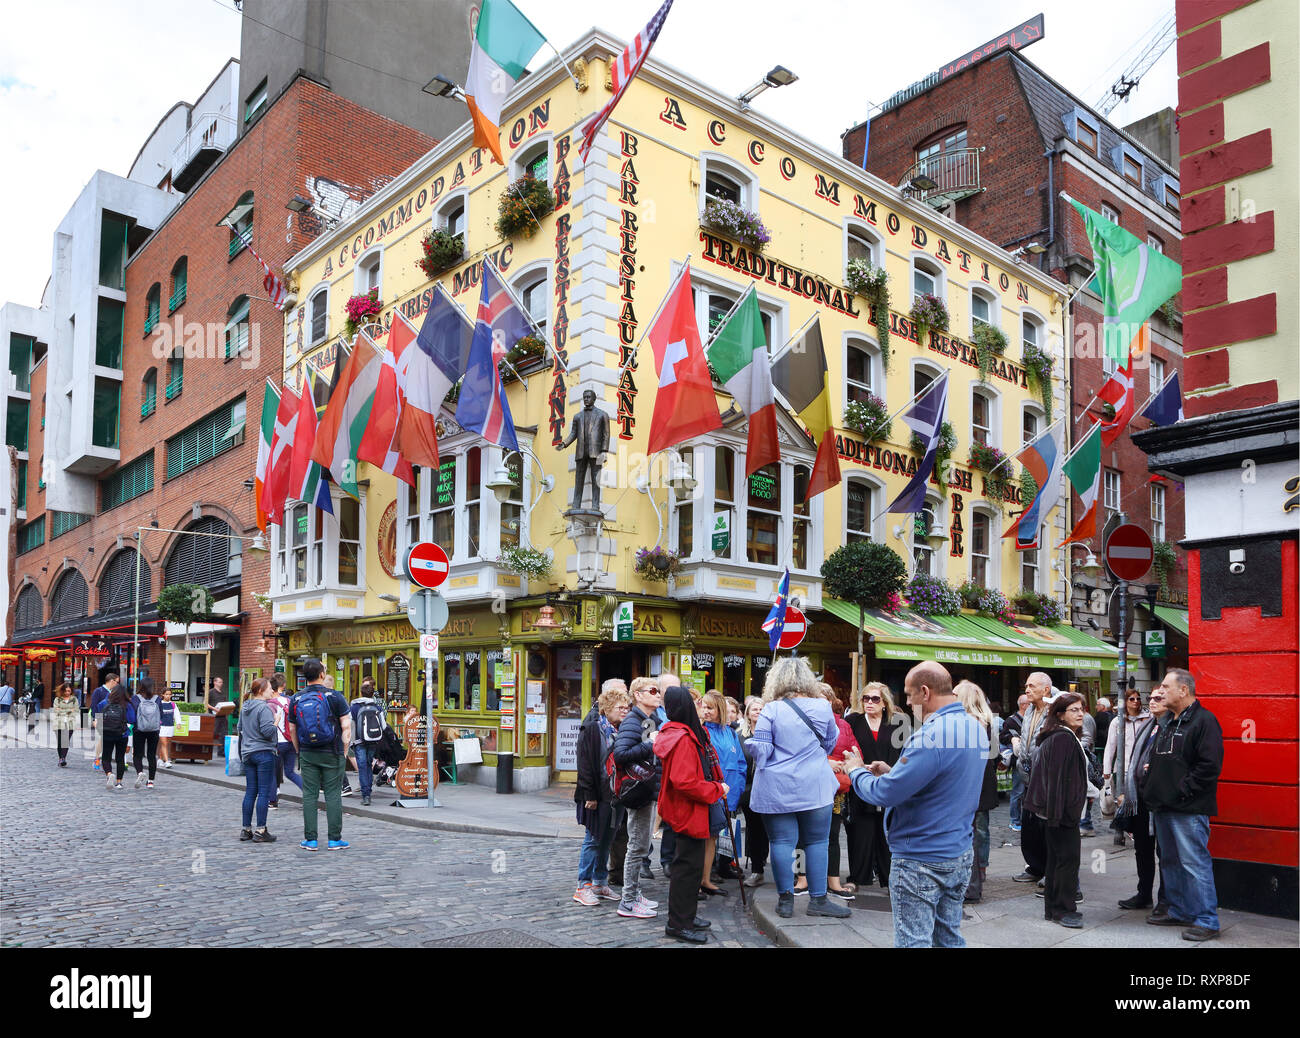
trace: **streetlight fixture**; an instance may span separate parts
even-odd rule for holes
[[[422,92],[439,97],[449,97],[464,100],[466,96],[461,86],[453,81],[439,74],[435,74],[422,88]]]
[[[767,89],[790,85],[798,80],[798,76],[783,66],[777,64],[759,82],[740,95],[738,99],[742,111],[746,111],[757,96]]]
[[[509,501],[511,493],[519,486],[511,477],[505,462],[508,454],[503,452],[501,460],[495,469],[491,478],[483,484],[493,492],[499,503],[504,504]],[[555,483],[554,477],[546,473],[536,455],[530,450],[521,446],[519,453],[522,458],[527,458],[536,464],[540,475],[539,492],[529,509],[530,513],[540,502],[542,495],[551,491]]]

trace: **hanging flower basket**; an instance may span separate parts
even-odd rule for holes
[[[425,234],[421,243],[423,255],[416,261],[416,265],[428,279],[432,279],[444,271],[461,263],[464,258],[464,235],[451,233],[445,230],[433,230]]]
[[[924,345],[929,330],[947,331],[949,327],[949,316],[946,306],[937,296],[924,292],[916,297],[909,312],[909,318],[917,327],[917,339],[919,344]]]
[[[1003,355],[1007,347],[1006,335],[999,329],[983,321],[977,321],[972,336],[972,342],[976,348],[979,381],[986,382],[988,373],[991,367],[993,357]]]
[[[346,318],[345,322],[347,335],[350,337],[355,335],[359,327],[373,322],[378,316],[382,309],[377,287],[368,293],[350,297],[345,305]]]
[[[650,548],[641,548],[636,553],[633,570],[646,582],[666,582],[669,576],[676,573],[680,566],[680,558],[677,552],[657,546]]]
[[[885,441],[889,439],[892,431],[889,409],[883,400],[873,395],[868,395],[867,400],[850,402],[845,409],[844,422],[845,427],[859,433],[869,442]]]
[[[711,197],[706,203],[700,223],[704,226],[716,231],[760,253],[771,240],[771,235],[756,213],[743,209],[739,204]]]
[[[556,208],[556,197],[546,182],[530,176],[525,176],[507,186],[499,203],[499,216],[495,225],[498,234],[503,238],[513,238],[520,235],[530,239],[540,226],[540,222]]]
[[[1173,570],[1177,561],[1177,553],[1174,545],[1164,540],[1153,545],[1153,567],[1156,571],[1162,592],[1168,593],[1169,589],[1168,580],[1169,573]]]
[[[1051,376],[1055,361],[1047,352],[1032,344],[1026,344],[1023,349],[1022,362],[1025,368],[1030,388],[1038,393],[1045,409],[1046,419],[1049,424],[1052,420],[1052,397]]]
[[[523,547],[506,548],[496,561],[498,568],[509,572],[513,572],[530,579],[546,579],[551,573],[552,560],[544,551]]]
[[[874,310],[874,323],[881,352],[882,367],[888,372],[890,357],[890,334],[889,313],[891,301],[887,275],[884,268],[875,266],[865,259],[849,260],[847,268],[848,287],[856,294],[863,296]]]

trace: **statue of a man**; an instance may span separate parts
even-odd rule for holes
[[[559,447],[563,449],[576,442],[576,467],[574,488],[571,508],[577,509],[581,506],[584,479],[589,479],[591,490],[591,509],[600,511],[600,491],[599,478],[604,455],[609,449],[609,418],[605,413],[595,407],[596,393],[588,388],[583,394],[584,409],[574,415],[569,434]]]

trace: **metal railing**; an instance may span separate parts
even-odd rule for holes
[[[238,134],[238,124],[232,117],[215,113],[203,113],[193,117],[190,128],[173,149],[173,170],[182,170],[199,151],[205,149],[215,149],[223,151],[234,142]]]
[[[938,206],[981,192],[979,157],[984,148],[965,148],[930,156],[918,161],[904,174],[899,186],[911,192],[913,198]],[[934,187],[924,186],[928,180]],[[921,185],[913,184],[919,180]]]

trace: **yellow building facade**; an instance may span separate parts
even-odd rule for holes
[[[272,610],[291,658],[318,652],[349,696],[365,676],[375,677],[395,711],[420,701],[425,686],[399,562],[413,540],[436,540],[448,551],[452,572],[442,589],[452,613],[435,673],[437,715],[445,730],[479,737],[488,765],[498,750],[514,752],[517,788],[534,789],[572,772],[578,724],[605,679],[672,670],[740,699],[759,690],[771,656],[760,625],[785,567],[812,626],[799,653],[843,684],[858,631],[826,611],[819,567],[845,541],[865,537],[890,545],[916,570],[1014,592],[1023,586],[1061,597],[1064,504],[1046,516],[1041,550],[1023,554],[1001,536],[1021,507],[1014,478],[1006,501],[993,500],[967,458],[976,440],[1012,453],[1062,413],[1064,287],[892,187],[683,74],[650,60],[628,90],[583,164],[577,127],[609,98],[608,65],[623,45],[594,31],[565,53],[577,82],[555,62],[517,84],[505,109],[501,133],[505,170],[472,145],[469,123],[290,262],[284,380],[297,389],[308,367],[332,371],[349,297],[377,288],[385,327],[402,318],[419,327],[435,286],[419,267],[424,236],[434,229],[464,233],[465,258],[436,277],[473,321],[483,259],[491,259],[547,338],[548,353],[521,360],[506,392],[523,454],[508,456],[456,424],[454,402],[442,409],[439,472],[421,471],[415,488],[363,463],[361,501],[336,496],[336,519],[296,503],[273,538]],[[747,477],[745,420],[716,385],[723,429],[652,458],[645,455],[658,384],[646,331],[687,257],[702,339],[752,283],[773,354],[816,316],[826,351],[842,483],[805,503],[816,447],[788,411],[780,408],[781,463]],[[925,519],[882,513],[921,460],[900,417],[887,436],[868,437],[846,418],[851,404],[878,397],[892,414],[945,370],[949,378],[947,418],[957,439],[945,488],[932,478]],[[560,447],[589,388],[609,420],[610,450],[602,470],[602,521],[587,525],[571,515],[574,451]],[[531,235],[502,238],[495,226],[503,194],[526,171],[547,179],[558,202]],[[709,198],[729,199],[758,215],[771,240],[755,249],[701,222]],[[846,285],[852,258],[864,258],[888,272],[890,341],[883,350],[871,304]],[[907,315],[916,291],[931,291],[948,307],[950,329],[920,338]],[[982,381],[970,341],[980,320],[1002,330],[1008,345]],[[636,569],[636,552],[659,544],[681,555],[672,580],[646,580]],[[496,561],[521,546],[549,554],[550,576],[529,579]],[[1020,360],[1026,342],[1056,358],[1047,387],[1037,384]],[[616,641],[615,614],[620,602],[634,603],[634,637]],[[556,610],[559,632],[537,629],[546,604]]]

